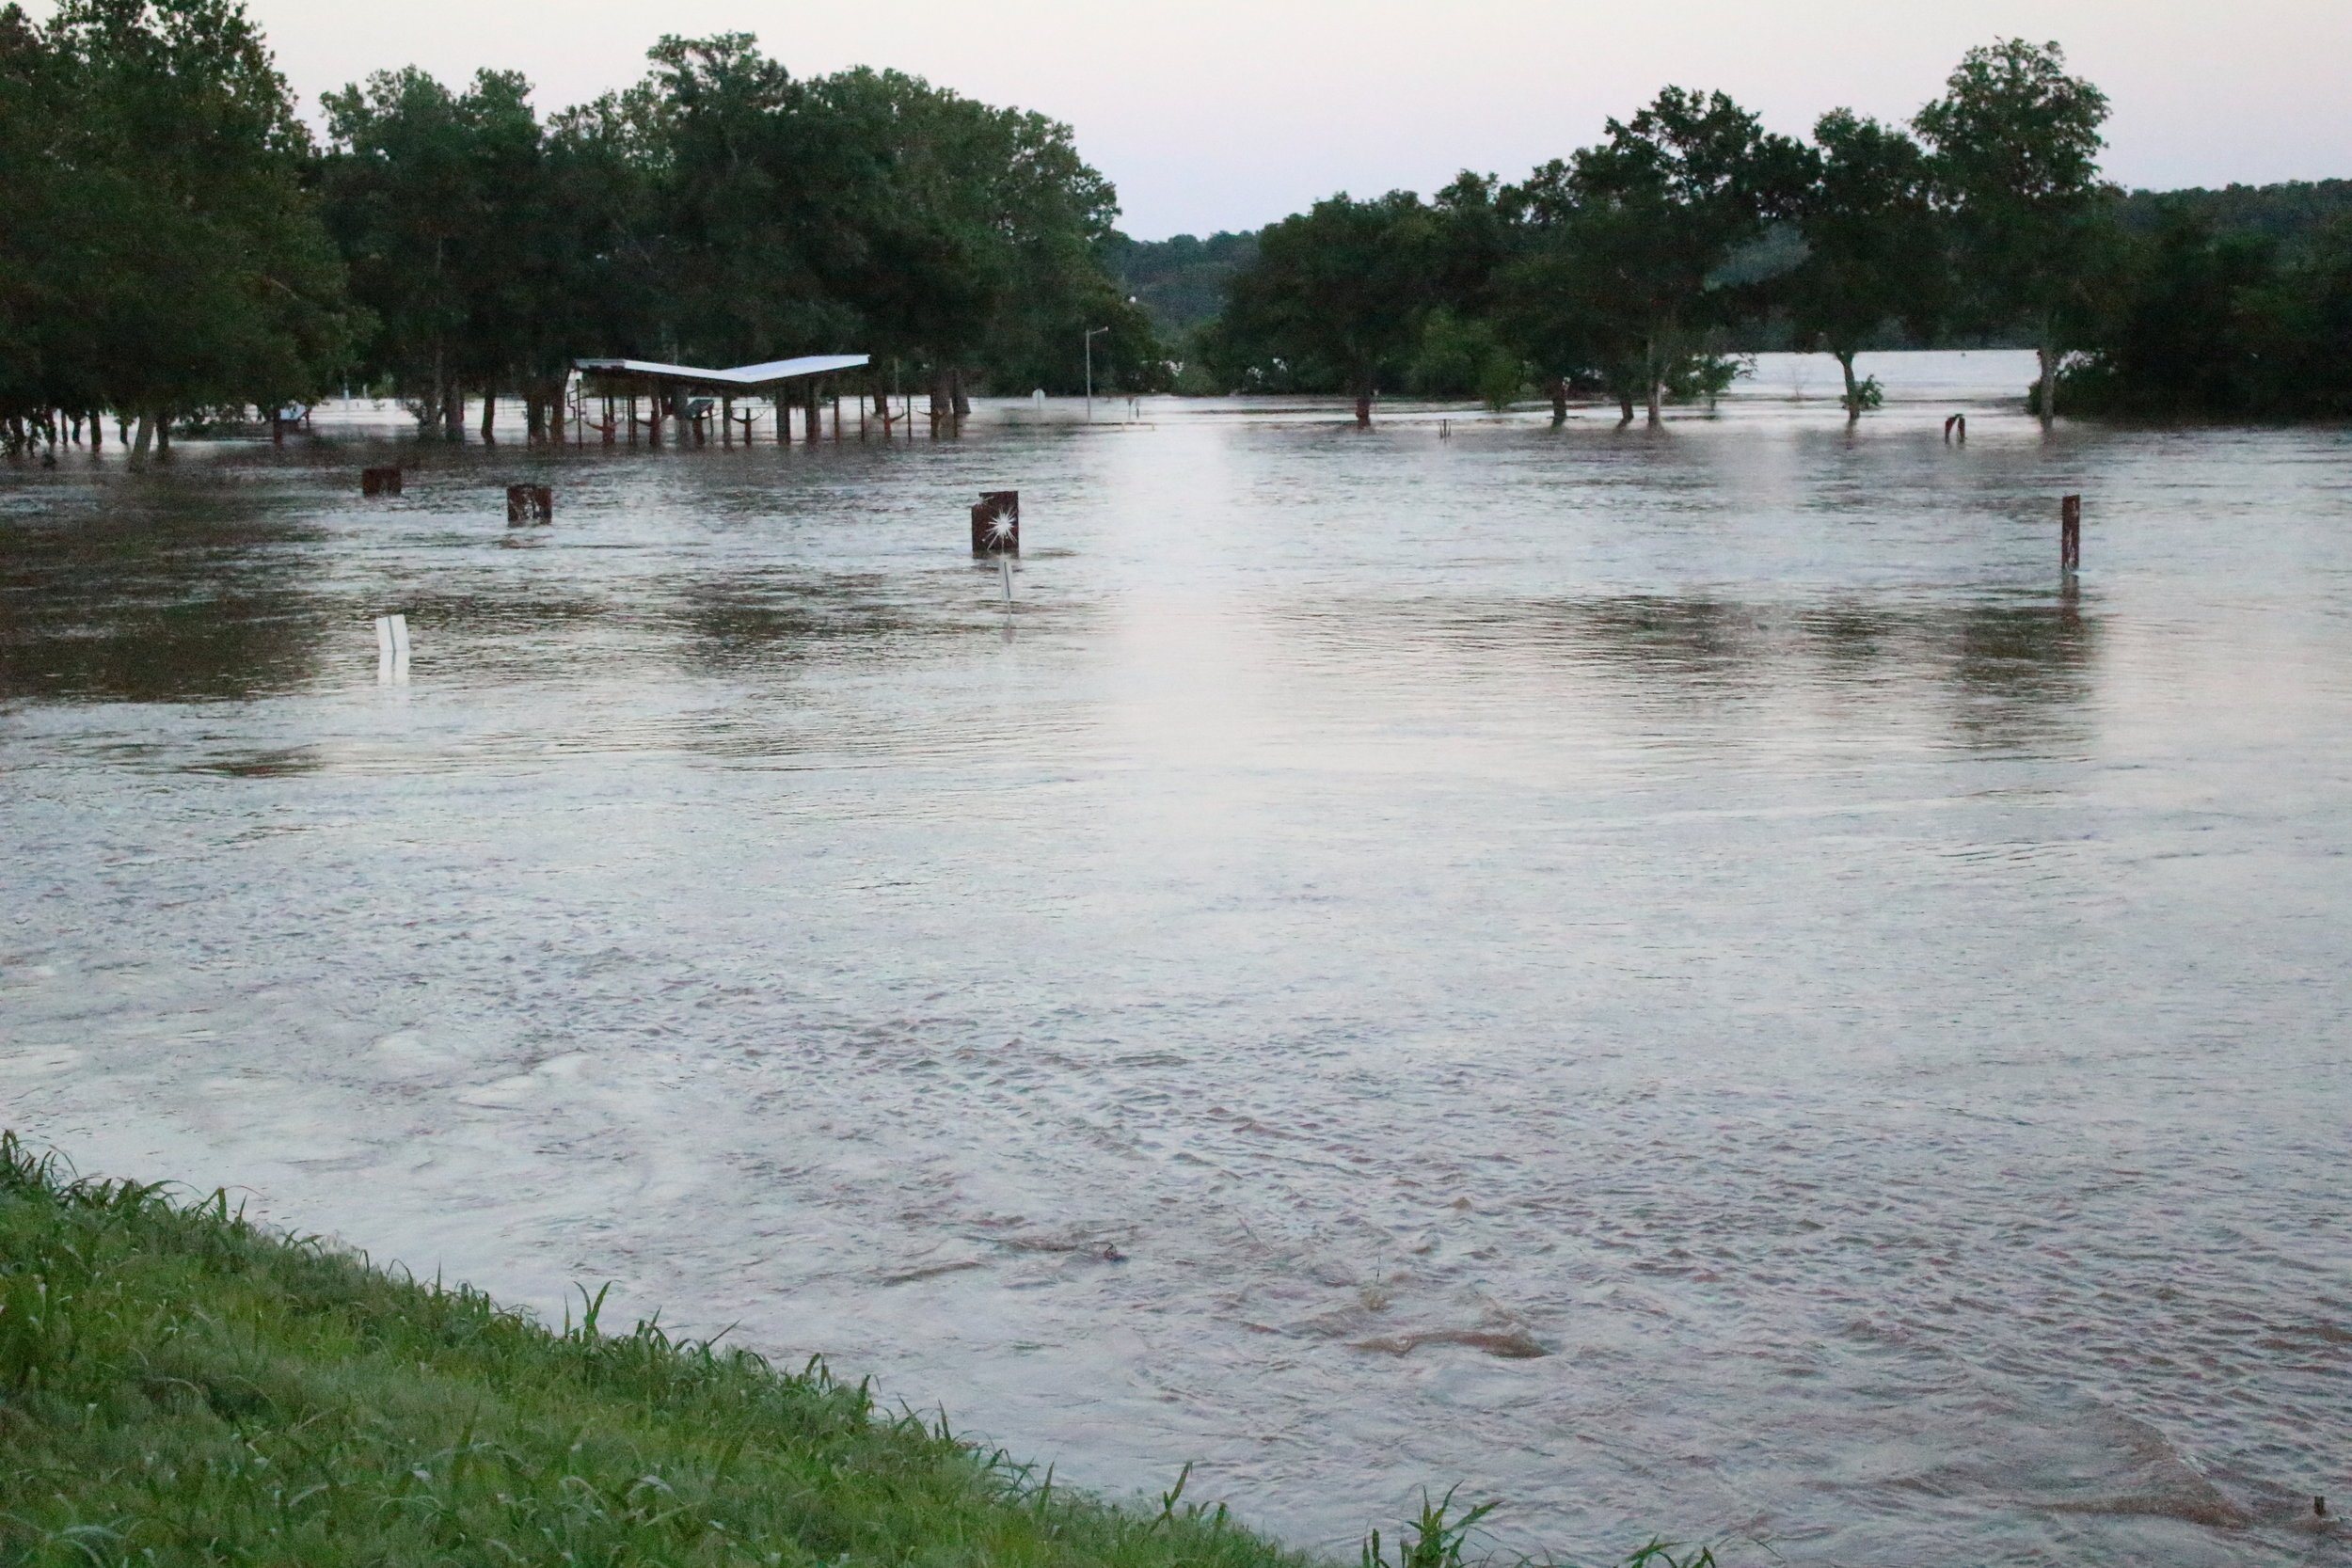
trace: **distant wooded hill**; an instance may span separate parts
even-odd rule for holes
[[[2166,192],[2132,191],[2122,204],[2121,216],[2127,228],[2144,231],[2155,228],[2166,207],[2178,208],[2221,235],[2249,232],[2262,235],[2291,250],[2310,240],[2333,220],[2352,214],[2352,180],[2338,179],[2314,182],[2296,182],[2259,186],[2232,184],[2219,189],[2189,188]]]
[[[1216,319],[1224,308],[1228,280],[1254,261],[1258,254],[1258,232],[1216,232],[1205,240],[1186,233],[1160,242],[1136,241],[1122,234],[1115,235],[1106,251],[1106,263],[1126,293],[1145,309],[1163,341],[1172,348],[1182,345],[1196,329]]]

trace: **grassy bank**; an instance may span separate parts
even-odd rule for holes
[[[550,1331],[473,1291],[393,1278],[314,1242],[278,1238],[245,1222],[222,1197],[184,1206],[137,1183],[75,1181],[0,1135],[0,1561],[29,1564],[969,1564],[1153,1568],[1309,1568],[1309,1561],[1171,1496],[1155,1514],[1079,1496],[830,1377],[820,1364],[784,1373],[750,1353],[673,1340],[651,1324],[607,1334],[587,1301],[583,1319]],[[1462,1531],[1441,1515],[1403,1532],[1400,1568],[1444,1568],[1460,1560]]]

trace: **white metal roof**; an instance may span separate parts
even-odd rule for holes
[[[584,358],[574,361],[577,368],[587,372],[683,382],[722,387],[755,388],[867,365],[871,356],[865,355],[807,356],[728,369],[713,369],[623,358]]]

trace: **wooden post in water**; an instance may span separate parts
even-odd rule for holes
[[[508,527],[513,528],[532,524],[547,525],[552,522],[552,489],[548,486],[526,484],[509,484],[506,491]]]
[[[2061,501],[2061,570],[2070,574],[2079,569],[2081,559],[2081,496],[2068,494]]]
[[[979,502],[971,508],[972,549],[975,556],[1019,554],[1019,491],[1013,490],[982,492]]]
[[[372,467],[363,468],[361,477],[363,497],[400,496],[403,492],[403,470],[397,467]]]

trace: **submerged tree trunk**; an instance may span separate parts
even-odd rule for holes
[[[1568,388],[1565,378],[1555,377],[1547,382],[1546,389],[1551,404],[1551,425],[1556,428],[1565,424],[1567,411]]]
[[[2060,355],[2046,327],[2042,341],[2037,344],[2039,377],[2037,391],[2037,411],[2041,424],[2046,429],[2054,422],[2056,374]]]
[[[955,417],[959,422],[971,414],[971,405],[960,368],[951,368],[948,373],[952,410]]]
[[[168,455],[170,445],[170,415],[168,410],[158,411],[155,417],[155,454],[160,458]]]
[[[493,388],[485,388],[480,431],[481,437],[485,444],[494,444],[496,439],[494,426],[498,398],[497,390]]]
[[[442,415],[445,438],[462,443],[464,433],[465,398],[461,387],[453,380],[443,383],[442,393]]]
[[[1860,392],[1853,368],[1855,350],[1832,350],[1842,370],[1844,388],[1844,404],[1848,412],[1850,424],[1857,422],[1861,412]]]
[[[1369,429],[1372,424],[1372,394],[1368,391],[1359,391],[1355,401],[1355,416],[1357,427],[1360,429]]]

